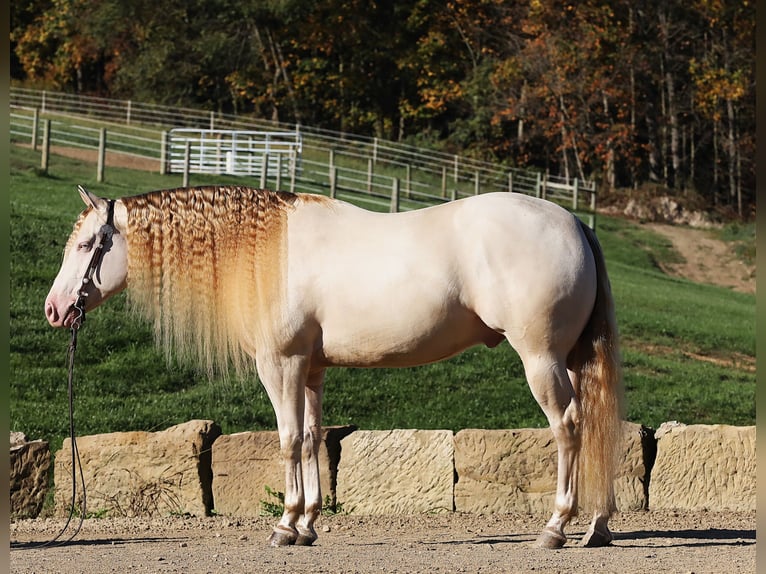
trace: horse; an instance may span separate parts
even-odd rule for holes
[[[240,186],[207,186],[154,191],[118,199],[106,199],[78,188],[86,207],[80,214],[65,245],[62,266],[45,301],[45,316],[52,327],[77,328],[85,313],[127,287],[129,305],[153,326],[157,344],[171,356],[194,362],[209,375],[234,372],[259,378],[274,408],[285,471],[284,512],[268,538],[270,545],[311,545],[318,539],[314,524],[322,508],[318,465],[325,370],[333,366],[406,367],[441,361],[477,344],[493,348],[506,339],[521,358],[528,385],[547,419],[557,444],[557,483],[553,512],[535,542],[543,548],[560,548],[568,541],[564,530],[583,502],[592,508],[592,520],[580,544],[592,547],[610,545],[613,539],[607,522],[616,509],[614,485],[623,407],[622,380],[615,309],[603,254],[594,232],[566,209],[546,200],[509,192],[482,194],[408,212],[379,214],[321,195],[264,190]]]

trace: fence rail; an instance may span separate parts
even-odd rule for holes
[[[101,129],[107,129],[106,144],[111,151],[159,160],[162,172],[232,173],[245,176],[259,176],[262,185],[274,179],[281,183],[288,180],[291,190],[335,195],[381,208],[386,205],[404,210],[490,191],[511,191],[546,198],[561,204],[585,218],[591,226],[595,225],[596,187],[593,181],[574,180],[533,171],[506,167],[461,156],[426,150],[395,142],[290,124],[196,110],[11,87],[11,139],[39,143],[39,118],[51,119],[51,142],[55,145],[98,149]],[[180,134],[219,134],[246,131],[253,134],[288,134],[294,148],[289,152],[275,148],[264,155],[264,150],[273,142],[263,135],[242,147],[224,149],[222,142],[210,147],[191,148],[187,167],[185,144],[174,145],[183,139]],[[194,159],[204,155],[208,157],[195,168]]]

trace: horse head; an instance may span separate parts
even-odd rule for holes
[[[93,309],[111,296],[126,288],[128,262],[126,237],[127,231],[127,211],[121,201],[103,199],[80,187],[79,192],[87,207],[80,215],[65,246],[62,264],[45,302],[45,314],[52,327],[71,327],[81,319],[81,313]]]

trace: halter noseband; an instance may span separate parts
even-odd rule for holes
[[[95,247],[89,263],[81,282],[81,286],[77,294],[78,295],[73,308],[78,311],[79,315],[75,318],[72,324],[72,329],[77,330],[85,320],[85,300],[88,296],[85,290],[86,286],[92,281],[94,276],[102,261],[105,250],[106,243],[111,241],[112,236],[115,232],[114,221],[114,214],[115,200],[108,200],[107,222],[100,229],[98,233],[98,243]]]

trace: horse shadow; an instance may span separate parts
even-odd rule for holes
[[[614,533],[615,542],[624,547],[643,547],[640,541],[653,540],[660,542],[659,546],[670,547],[696,547],[719,546],[747,546],[756,544],[756,529],[725,529],[711,528],[709,529],[654,530],[622,532]]]
[[[655,548],[662,547],[666,548],[681,547],[693,548],[698,547],[731,546],[745,546],[756,545],[756,529],[708,529],[650,530],[613,532],[614,540],[612,545],[624,548],[645,548],[649,547],[645,542],[652,542],[651,547]],[[496,546],[521,544],[534,545],[538,535],[524,534],[496,534],[492,535],[480,535],[460,540],[452,540],[430,541],[426,544],[443,545],[463,544]],[[580,548],[579,541],[585,533],[581,532],[576,532],[569,535],[569,541],[564,548]]]

